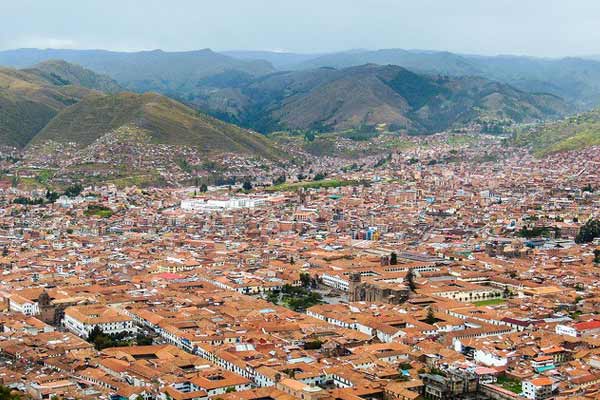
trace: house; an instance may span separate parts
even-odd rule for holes
[[[523,382],[522,386],[523,394],[526,398],[536,400],[540,400],[549,398],[552,396],[553,386],[553,382],[551,378],[545,377],[539,377]]]

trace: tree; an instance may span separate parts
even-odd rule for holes
[[[152,337],[147,336],[142,333],[138,333],[136,336],[136,344],[142,346],[147,345],[151,345],[153,344],[153,340]]]
[[[594,219],[590,219],[581,227],[575,239],[576,243],[588,243],[593,241],[595,237],[600,237],[600,220]]]
[[[206,184],[204,183],[201,185],[200,186],[199,191],[202,193],[204,193],[208,191],[208,188]]]
[[[95,326],[89,334],[87,338],[87,342],[94,344],[94,346],[97,350],[101,350],[108,347],[112,347],[112,341],[109,336],[104,333],[99,326]]]
[[[600,249],[595,249],[593,253],[594,253],[594,263],[599,264],[600,264]]]
[[[47,191],[45,197],[49,203],[53,203],[58,199],[59,195],[58,193],[48,190]]]
[[[305,132],[304,136],[305,140],[310,141],[308,142],[312,142],[314,141],[316,137],[314,132]]]
[[[8,256],[9,252],[7,246],[4,246],[2,253],[3,258],[4,257]]]
[[[323,343],[319,340],[313,340],[315,341],[305,342],[303,348],[306,350],[317,350],[321,348]]]
[[[82,185],[78,184],[77,184],[69,186],[65,191],[64,194],[69,197],[76,197],[82,193],[83,189]]]
[[[286,177],[285,175],[281,175],[281,176],[277,178],[273,181],[273,185],[280,185],[286,182]]]
[[[425,322],[431,325],[438,321],[439,320],[435,317],[433,309],[430,307],[429,306],[427,313],[427,315],[424,321]]]
[[[390,256],[390,265],[397,265],[397,254],[394,252],[392,252]]]
[[[313,179],[315,181],[320,181],[324,179],[325,179],[325,174],[321,172],[320,172],[316,174]]]
[[[300,273],[300,277],[301,285],[306,288],[308,288],[309,287],[311,283],[311,279],[309,274],[307,273]]]
[[[245,181],[242,186],[242,189],[245,191],[250,191],[252,189],[252,185],[251,182],[247,181]]]
[[[594,190],[590,183],[587,184],[587,185],[582,188],[583,193],[584,192],[588,192],[593,193],[594,191]]]
[[[22,399],[22,396],[13,392],[11,389],[5,386],[0,386],[0,400],[18,400]]]
[[[408,274],[407,272],[406,278],[409,288],[412,292],[415,292],[416,288],[416,285],[414,281],[414,273],[413,269],[409,269]]]

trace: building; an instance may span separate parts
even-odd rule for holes
[[[524,381],[522,385],[523,394],[526,398],[531,399],[538,400],[550,398],[552,396],[553,388],[553,382],[550,378],[546,377],[541,377],[533,379],[526,381]]]
[[[93,329],[97,327],[107,334],[121,334],[126,333],[133,334],[137,331],[131,318],[118,312],[114,309],[103,305],[91,305],[89,306],[77,306],[69,307],[65,310],[64,321],[64,326],[72,332],[81,337],[87,337]]]
[[[350,275],[349,294],[349,301],[354,302],[360,301],[381,302],[391,304],[399,304],[403,303],[408,299],[410,291],[403,283],[395,283],[384,281],[380,281],[372,280],[368,282],[362,282],[361,273],[355,273]]]

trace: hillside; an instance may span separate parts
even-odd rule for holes
[[[479,118],[509,119],[518,123],[562,116],[570,109],[560,98],[551,95],[526,93],[507,85],[480,78],[466,77],[452,78],[420,75],[396,66],[365,65],[339,70],[330,68],[278,73],[256,79],[248,83],[242,83],[237,87],[214,87],[207,89],[204,96],[191,100],[195,105],[236,123],[264,132],[287,129],[296,130],[334,130],[355,129],[384,123],[394,130],[406,130],[412,133],[430,133],[475,120]]]
[[[310,56],[305,54],[299,59],[295,54],[258,52],[254,54],[254,58],[271,59],[282,63],[281,67],[290,70],[303,70],[324,67],[346,68],[370,63],[382,65],[397,65],[419,73],[450,75],[455,76],[479,76],[492,80],[503,82],[527,92],[541,92],[554,94],[582,108],[589,108],[600,104],[600,58],[562,58],[556,59],[519,56],[484,56],[459,54],[441,51],[406,50],[402,49],[384,49],[380,50],[358,50]],[[232,52],[231,55],[242,58],[252,58],[252,52]]]
[[[4,65],[19,68],[31,67],[44,61],[58,59],[77,64],[90,69],[97,73],[108,75],[126,89],[137,92],[155,91],[179,99],[184,99],[191,94],[195,93],[198,81],[219,74],[230,71],[234,71],[250,76],[257,76],[273,72],[274,68],[268,62],[260,60],[241,60],[214,52],[208,49],[184,52],[165,52],[160,50],[135,52],[118,52],[98,50],[17,49],[19,50],[0,51],[0,65]]]
[[[31,141],[31,145],[40,145],[49,141],[60,143],[74,142],[81,147],[89,145],[111,132],[125,126],[134,126],[149,134],[152,144],[187,145],[200,149],[206,154],[224,152],[241,153],[274,159],[278,157],[278,151],[265,137],[239,128],[193,110],[167,97],[151,93],[143,94],[121,93],[114,95],[98,94],[86,97],[78,103],[62,111]]]
[[[78,65],[72,64],[62,60],[49,60],[36,65],[32,68],[24,70],[45,79],[49,83],[57,86],[74,85],[109,93],[116,93],[122,91],[122,88],[111,78],[105,75],[97,74],[90,70],[82,67]]]
[[[85,96],[93,92],[89,89],[69,84],[57,86],[50,83],[34,71],[24,71],[7,68],[0,68],[0,145],[5,145],[17,147],[23,147],[61,110],[76,103]]]
[[[570,117],[563,120],[545,124],[531,128],[525,129],[518,133],[514,139],[516,144],[529,147],[536,155],[540,156],[565,151],[583,149],[592,146],[600,146],[600,108],[596,110]]]

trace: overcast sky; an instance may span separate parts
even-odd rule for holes
[[[384,48],[430,49],[483,54],[523,54],[541,56],[556,56],[600,54],[600,0],[100,0],[0,0],[0,49],[27,47],[51,48],[98,48],[116,50],[186,50],[206,48],[217,50],[249,49],[306,52],[320,52],[361,48],[375,49]]]

